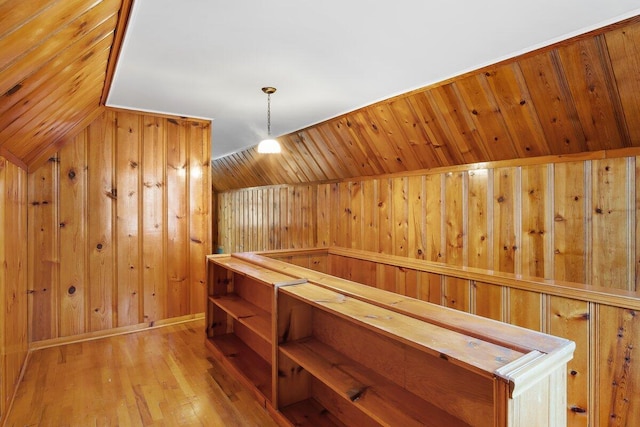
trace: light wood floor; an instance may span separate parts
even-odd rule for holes
[[[203,319],[192,322],[103,339],[38,350],[31,354],[24,378],[18,390],[15,402],[7,420],[6,426],[266,426],[276,425],[265,410],[253,398],[247,389],[228,375],[219,364],[208,356],[204,346]]]

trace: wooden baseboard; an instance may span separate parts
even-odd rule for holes
[[[114,328],[106,330],[75,335],[67,337],[62,337],[34,342],[29,344],[29,351],[32,351],[45,348],[98,339],[137,332],[172,325],[199,320],[204,318],[204,313],[197,313],[168,319],[164,319],[152,322],[147,322],[129,326]]]

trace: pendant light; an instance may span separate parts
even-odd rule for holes
[[[268,135],[267,139],[262,140],[258,145],[257,149],[258,153],[280,153],[281,149],[280,144],[276,140],[271,138],[270,115],[270,100],[271,94],[276,92],[276,87],[263,87],[262,90],[267,96],[268,100],[267,117],[267,123]]]

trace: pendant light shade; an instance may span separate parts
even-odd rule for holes
[[[262,91],[267,94],[268,101],[267,116],[267,123],[268,135],[267,139],[262,140],[258,145],[257,149],[258,153],[272,154],[281,152],[281,147],[277,140],[271,138],[270,117],[270,98],[271,94],[276,92],[276,88],[272,87],[263,87]]]
[[[257,150],[259,153],[272,154],[281,152],[281,147],[279,143],[274,139],[263,139],[258,145]]]

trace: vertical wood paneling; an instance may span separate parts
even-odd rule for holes
[[[83,239],[86,233],[87,197],[87,181],[86,144],[85,140],[87,133],[83,132],[71,143],[66,145],[59,153],[60,167],[60,199],[66,202],[59,207],[60,215],[59,223],[60,231],[60,288],[58,293],[60,297],[60,313],[59,317],[60,331],[59,336],[68,336],[86,332],[85,316],[86,314],[85,301],[87,294],[87,249]]]
[[[549,301],[548,326],[546,332],[554,335],[570,339],[576,343],[573,359],[568,362],[567,367],[567,424],[573,427],[589,425],[590,417],[589,393],[590,379],[589,373],[590,353],[589,337],[590,333],[590,322],[591,316],[588,303],[560,297],[550,296]]]
[[[393,255],[403,256],[407,257],[409,253],[408,242],[408,185],[407,178],[394,178],[392,181],[392,193],[393,205],[392,209],[393,227],[392,231],[393,251]]]
[[[595,412],[598,425],[629,426],[640,425],[640,401],[637,397],[640,393],[640,370],[638,366],[639,361],[636,350],[640,344],[640,318],[635,311],[614,307],[600,305],[597,314],[598,341],[595,350],[597,365],[596,383],[598,400],[598,406]]]
[[[279,194],[279,188],[272,188],[269,195],[270,201],[266,208],[270,217],[269,228],[266,230],[268,234],[270,245],[270,249],[275,249],[280,247],[280,243],[279,234],[280,230],[279,217],[279,211],[280,207],[279,203],[280,199]],[[325,229],[325,239],[329,238],[328,224]],[[328,222],[328,216],[325,216],[325,217]]]
[[[378,252],[379,239],[375,236],[379,236],[379,221],[380,219],[378,213],[379,207],[378,188],[379,180],[362,180],[363,207],[364,211],[362,213],[364,236],[362,249],[374,252]]]
[[[8,407],[19,381],[22,368],[26,360],[28,347],[27,264],[28,252],[27,235],[27,173],[0,156],[0,424],[6,415]]]
[[[58,329],[56,299],[58,262],[58,248],[57,231],[59,227],[57,212],[58,165],[57,158],[53,158],[35,173],[29,175],[28,180],[29,208],[28,206],[29,228],[28,236],[29,246],[29,286],[30,290],[29,307],[30,341],[46,339],[57,337]]]
[[[464,221],[463,210],[467,207],[466,193],[463,188],[463,173],[445,173],[445,210],[446,260],[448,264],[460,266],[465,264],[464,241]]]
[[[474,282],[473,285],[474,299],[475,304],[473,313],[485,317],[500,321],[504,320],[504,293],[502,287],[485,283]]]
[[[437,304],[443,304],[442,280],[440,276],[435,274],[424,272],[418,272],[416,280],[417,282],[417,298],[423,300]]]
[[[317,237],[315,234],[315,218],[317,198],[316,190],[316,186],[307,185],[301,201],[303,206],[303,240],[302,244],[304,248],[314,247]]]
[[[508,290],[508,312],[507,321],[512,324],[537,331],[542,331],[542,296],[538,293],[513,288]]]
[[[376,264],[372,262],[364,260],[352,259],[349,262],[349,267],[342,273],[347,275],[344,278],[371,286],[377,286],[376,279],[377,278],[376,271]],[[393,280],[389,280],[386,285],[393,287],[394,283]]]
[[[393,223],[393,183],[392,179],[385,178],[377,180],[378,186],[377,190],[378,198],[377,208],[378,214],[378,224],[379,228],[378,239],[378,252],[393,254],[393,234],[394,230]]]
[[[187,144],[189,151],[189,182],[188,186],[189,196],[189,263],[190,287],[189,291],[190,299],[190,313],[200,313],[204,311],[205,303],[205,290],[206,276],[205,257],[211,250],[211,221],[210,204],[211,190],[210,152],[211,130],[209,123],[189,122],[184,122],[184,126],[188,127],[188,139]],[[173,203],[175,195],[172,195],[168,202]]]
[[[629,236],[631,232],[628,221],[628,206],[627,202],[629,181],[626,158],[618,158],[593,161],[593,197],[592,232],[594,242],[602,242],[602,244],[593,246],[593,262],[591,274],[593,285],[622,289],[629,289],[630,285],[636,285],[628,283],[628,270]]]
[[[142,240],[140,235],[141,185],[141,167],[142,163],[140,152],[143,135],[140,125],[141,119],[139,115],[122,113],[118,115],[116,127],[116,183],[117,193],[116,216],[116,235],[118,247],[117,256],[118,308],[118,326],[134,325],[143,321],[140,303],[144,298],[142,284],[140,256],[141,252],[140,247]]]
[[[329,223],[330,223],[330,245],[338,245],[340,237],[341,231],[339,218],[338,214],[340,205],[340,200],[339,185],[336,183],[330,185],[330,201],[331,211]],[[281,243],[280,247],[285,249],[284,243]],[[233,215],[234,210],[227,212]],[[285,227],[281,225],[281,230],[285,229]],[[281,211],[283,210],[281,207]]]
[[[317,191],[317,201],[316,226],[318,239],[317,244],[320,247],[325,247],[330,245],[330,218],[331,214],[330,195],[330,184],[319,184]],[[365,209],[365,212],[371,212],[371,209]],[[274,245],[272,249],[278,248],[280,246]]]
[[[638,211],[635,157],[612,157],[606,159],[483,169],[471,167],[468,172],[432,173],[327,184],[324,194],[318,185],[280,188],[279,207],[272,212],[284,226],[276,227],[263,217],[264,207],[256,208],[272,190],[267,187],[229,193],[223,199],[232,202],[221,215],[231,215],[232,233],[237,244],[228,251],[245,250],[249,247],[264,250],[265,246],[255,247],[256,241],[245,239],[245,235],[263,234],[261,230],[272,227],[283,240],[275,249],[318,245],[318,216],[323,217],[329,244],[448,263],[452,265],[485,268],[537,277],[579,281],[603,286],[634,290],[637,279],[635,270]]]
[[[420,293],[419,285],[418,272],[417,270],[412,269],[398,268],[396,275],[396,281],[402,281],[403,285],[403,294],[412,298],[417,298]]]
[[[438,174],[426,176],[425,184],[426,202],[426,255],[425,259],[431,261],[443,261],[444,248],[442,246],[443,229],[442,224],[443,219],[442,212],[443,207],[442,194],[442,176]]]
[[[338,219],[339,227],[337,231],[336,242],[338,246],[347,247],[351,247],[352,243],[351,234],[351,229],[353,225],[351,219],[351,182],[345,182],[338,184],[338,198],[339,202],[338,209]],[[289,244],[287,247],[291,247]]]
[[[494,268],[500,271],[514,273],[516,268],[516,253],[518,249],[516,242],[516,226],[515,222],[516,190],[516,172],[515,168],[502,168],[495,171],[494,185],[493,214],[493,222],[492,226],[494,234],[493,249]]]
[[[295,187],[290,187],[290,194],[293,203],[289,205],[290,231],[290,244],[292,248],[301,248],[303,229],[302,231],[303,222],[302,195],[304,191],[304,186],[299,186]],[[258,218],[253,216],[253,226],[257,227]],[[253,197],[256,197],[259,190],[257,190]]]
[[[586,203],[584,162],[569,162],[554,165],[554,255],[554,277],[559,280],[569,280],[586,283],[585,266],[586,244]]]
[[[165,191],[166,185],[164,178],[165,156],[164,129],[159,118],[146,116],[143,120],[142,175],[143,186],[142,195],[143,200],[142,215],[142,250],[144,294],[144,320],[151,322],[164,318],[166,313],[166,302],[167,289],[165,268],[162,261],[165,255],[165,234]]]
[[[116,272],[114,258],[115,254],[113,234],[114,188],[114,147],[113,128],[106,114],[92,123],[88,130],[88,149],[87,156],[90,175],[88,179],[88,236],[87,240],[89,256],[88,270],[91,287],[88,293],[89,311],[89,318],[88,331],[96,331],[108,329],[114,327],[114,305],[115,301],[114,287]]]
[[[408,256],[413,258],[422,259],[425,257],[426,225],[426,218],[424,180],[424,176],[411,176],[407,178],[408,227],[407,232],[408,237],[407,246]]]
[[[448,277],[445,279],[444,292],[444,305],[448,307],[467,312],[470,312],[470,295],[471,293],[469,280]]]
[[[545,277],[545,261],[546,243],[550,234],[546,228],[547,200],[547,165],[522,167],[522,187],[521,191],[522,211],[520,215],[522,219],[522,226],[521,230],[522,236],[521,252],[522,262],[521,274],[537,277]]]
[[[375,281],[371,284],[377,288],[393,292],[395,292],[396,288],[396,267],[392,265],[381,264],[373,265],[375,273]],[[348,263],[351,265],[354,265],[354,260],[350,259]]]
[[[189,252],[189,203],[187,185],[187,139],[185,127],[180,125],[177,121],[169,120],[166,127],[167,155],[166,183],[167,189],[167,276],[168,283],[167,295],[167,317],[176,317],[190,313]]]
[[[211,252],[211,191],[209,167],[210,133],[207,123],[108,110],[76,137],[68,142],[53,160],[29,176],[29,237],[36,243],[31,246],[29,271],[31,340],[35,341],[141,323],[198,313],[204,309],[205,255]],[[243,224],[221,219],[222,230],[234,230]],[[224,244],[232,245],[241,240],[225,238]],[[232,196],[222,206],[232,206]]]
[[[271,191],[267,191],[263,192],[260,205],[261,209],[259,215],[262,220],[261,222],[266,221],[267,224],[271,224],[271,220],[269,210],[271,208],[270,199]],[[265,248],[271,249],[270,239],[269,238],[269,227],[260,227],[257,231],[259,232],[260,238],[263,243]],[[214,236],[215,234],[215,230],[212,230]]]
[[[215,204],[216,208],[213,213],[217,222],[216,233],[213,237],[215,245],[213,249],[217,253],[223,253],[225,247],[229,248],[229,244],[228,240],[232,229],[229,222],[231,216],[223,214],[231,204],[228,204],[229,194],[225,193],[221,194],[213,192],[212,197],[216,199],[213,203]],[[273,221],[271,221],[270,226],[273,227]]]
[[[492,245],[493,233],[489,233],[488,227],[491,219],[489,209],[490,207],[489,202],[492,198],[489,193],[492,188],[489,184],[489,171],[486,169],[471,170],[468,174],[468,233],[468,265],[472,267],[492,269]]]
[[[262,210],[263,192],[257,189],[251,192],[254,198],[252,205],[252,221],[253,225],[252,227],[254,239],[252,247],[256,248],[260,247],[264,247],[262,239],[262,233],[258,226],[258,222],[262,216]],[[305,209],[307,208],[302,202],[302,192],[296,194],[296,207],[295,211],[299,212],[300,218],[304,218]]]
[[[355,181],[351,183],[350,190],[350,203],[348,209],[350,217],[349,221],[350,225],[351,235],[350,247],[359,249],[363,249],[367,245],[364,241],[365,237],[364,232],[364,224],[363,217],[365,209],[363,202],[362,182]]]

